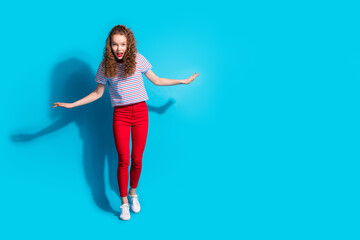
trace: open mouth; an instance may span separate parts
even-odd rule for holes
[[[123,55],[123,53],[117,53],[118,58],[119,57],[122,57]]]

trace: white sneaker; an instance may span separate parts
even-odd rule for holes
[[[131,206],[131,210],[136,213],[140,212],[141,206],[140,208],[140,204],[138,200],[138,196],[136,195],[129,195],[130,199]]]
[[[122,204],[120,207],[122,210],[121,209],[120,219],[124,220],[128,220],[130,219],[129,204],[127,203]]]

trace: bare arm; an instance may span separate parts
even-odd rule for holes
[[[63,103],[59,102],[53,103],[54,106],[52,107],[59,107],[57,106],[68,108],[72,108],[90,103],[102,97],[105,89],[106,85],[100,84],[98,82],[97,88],[87,96],[73,103]]]
[[[162,78],[158,77],[152,70],[149,70],[149,71],[145,73],[145,75],[150,81],[156,85],[161,86],[168,86],[180,84],[188,84],[194,80],[199,74],[198,72],[196,75],[196,73],[187,79],[179,80]]]

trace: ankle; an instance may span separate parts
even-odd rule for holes
[[[129,193],[129,195],[136,195],[136,194],[135,190],[137,189],[130,188]]]
[[[121,200],[122,204],[124,204],[128,203],[128,201],[127,197],[122,197]]]

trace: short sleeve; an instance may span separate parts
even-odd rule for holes
[[[105,84],[107,84],[107,80],[104,76],[105,74],[105,70],[103,62],[101,62],[97,71],[95,81],[101,84],[107,85]]]
[[[139,57],[140,68],[142,73],[146,73],[147,72],[151,69],[152,69],[152,65],[150,63],[142,54],[138,53]]]

